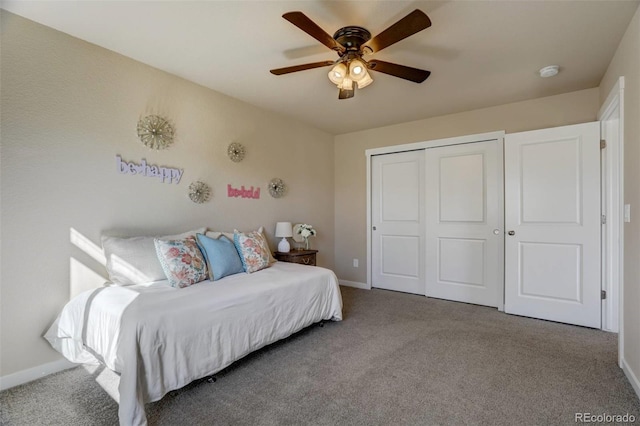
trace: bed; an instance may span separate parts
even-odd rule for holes
[[[144,403],[158,401],[168,392],[180,388],[197,379],[212,375],[253,351],[284,338],[321,320],[341,321],[342,317],[342,301],[337,279],[331,270],[283,262],[277,262],[267,268],[251,274],[244,273],[228,276],[216,281],[204,281],[186,288],[175,288],[162,281],[126,286],[104,287],[84,292],[74,298],[66,305],[45,336],[52,346],[73,363],[101,363],[120,375],[119,392],[119,417],[121,425],[146,425]]]

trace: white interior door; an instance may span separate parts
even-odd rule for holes
[[[600,169],[599,122],[505,135],[505,153],[506,240],[505,247],[505,311],[509,313],[591,327],[600,328],[601,321],[600,278]]]
[[[426,184],[426,296],[502,308],[504,271],[503,196],[503,173],[502,140],[480,142],[427,149],[425,154]]]
[[[372,286],[380,288],[424,295],[424,150],[373,156],[372,161]]]

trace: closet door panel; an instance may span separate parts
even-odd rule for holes
[[[400,153],[372,156],[372,286],[380,288],[424,295],[424,151],[412,151]]]
[[[426,221],[426,296],[496,307],[501,307],[503,291],[503,246],[504,242],[503,223],[502,143],[496,140],[427,149],[425,153],[426,185]]]

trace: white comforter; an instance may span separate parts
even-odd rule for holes
[[[215,282],[206,281],[183,289],[172,288],[164,282],[124,287],[104,287],[82,293],[70,301],[44,336],[52,346],[71,361],[79,363],[101,362],[121,375],[119,387],[120,398],[119,415],[121,425],[146,425],[144,403],[160,400],[167,392],[180,388],[194,380],[216,373],[249,353],[292,334],[320,320],[342,320],[342,302],[338,283],[334,273],[328,269],[278,262],[266,269],[252,274],[236,274]]]

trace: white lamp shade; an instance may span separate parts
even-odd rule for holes
[[[292,223],[290,222],[278,222],[276,225],[275,236],[278,237],[284,237],[284,238],[293,236],[293,230]]]

